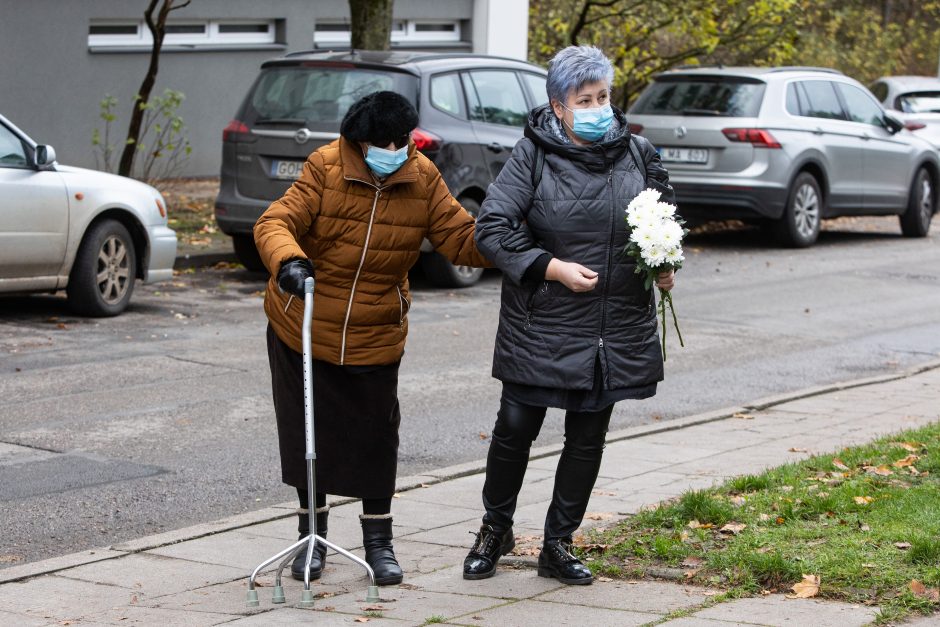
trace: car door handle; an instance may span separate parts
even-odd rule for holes
[[[864,133],[861,135],[861,139],[865,141],[867,141],[871,139],[871,137],[868,133]]]
[[[821,135],[825,133],[821,127],[818,127],[814,129],[816,130],[811,131],[816,135]]]
[[[487,149],[495,153],[499,153],[503,151],[503,146],[497,142],[494,142],[487,145]]]

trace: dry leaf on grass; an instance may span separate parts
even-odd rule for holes
[[[895,445],[905,449],[906,450],[913,453],[919,452],[923,449],[923,444],[915,442],[896,442]]]
[[[912,545],[910,543],[906,542],[897,542],[893,545],[900,550],[905,550],[910,549]]]
[[[909,467],[913,465],[920,457],[917,455],[912,454],[893,462],[892,466],[899,468]]]
[[[701,558],[696,556],[687,556],[681,563],[681,567],[691,568],[695,568],[700,566],[705,561]]]
[[[880,476],[889,476],[893,475],[893,471],[886,465],[882,465],[878,466],[864,466],[863,468],[866,473],[872,474]]]
[[[940,591],[936,588],[927,588],[922,582],[913,579],[910,583],[910,590],[915,596],[936,602],[940,602]]]
[[[697,520],[693,519],[688,522],[687,527],[690,529],[710,529],[714,527],[713,523],[708,523],[702,524]]]
[[[795,598],[811,598],[816,596],[819,590],[820,580],[819,575],[811,575],[803,574],[803,580],[797,584],[793,585],[791,589],[795,593],[792,595],[786,595],[786,598],[794,599]]]
[[[733,534],[737,534],[744,530],[748,526],[745,524],[732,521],[719,528],[719,532]]]
[[[833,466],[840,470],[846,471],[850,468],[838,458],[834,458],[832,461]]]
[[[865,505],[869,504],[874,501],[873,497],[867,496],[857,496],[853,498],[853,499],[856,504],[861,505]]]

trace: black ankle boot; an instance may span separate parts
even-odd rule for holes
[[[363,533],[363,543],[365,551],[365,559],[374,572],[376,584],[381,586],[398,584],[402,582],[403,576],[402,570],[396,559],[392,544],[392,521],[391,514],[385,515],[359,515]]]
[[[321,543],[317,543],[312,556],[310,568],[310,581],[321,578],[326,556],[326,546]],[[329,505],[315,509],[316,519],[316,531],[317,535],[325,538],[327,534]],[[304,581],[304,567],[306,559],[306,548],[296,556],[291,565],[291,574],[294,579]],[[309,513],[304,513],[305,510],[299,513],[298,530],[300,540],[310,534],[309,521]]]
[[[573,585],[586,585],[592,583],[593,577],[589,569],[580,562],[570,551],[572,542],[568,537],[564,539],[545,541],[538,558],[538,575],[542,577],[553,577],[563,583]]]
[[[464,561],[463,572],[463,578],[469,580],[485,579],[491,577],[495,574],[497,563],[500,557],[509,553],[515,546],[513,533],[511,528],[502,533],[497,532],[491,525],[482,525],[476,536],[476,541]]]

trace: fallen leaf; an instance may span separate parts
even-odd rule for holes
[[[793,452],[802,453],[808,452],[808,449],[799,447],[792,447],[788,449],[789,452]]]
[[[867,496],[857,496],[853,499],[856,504],[861,505],[865,505],[869,504],[874,501],[873,497]]]
[[[864,466],[863,468],[866,473],[872,474],[880,476],[888,476],[893,475],[893,471],[886,465],[882,465],[878,466]]]
[[[381,605],[369,605],[371,606],[367,606],[360,608],[364,611],[376,611],[378,612],[385,611],[389,608],[387,608]]]
[[[905,550],[910,549],[912,545],[910,543],[906,542],[897,542],[893,545],[900,550]]]
[[[614,580],[612,578],[606,577],[598,577],[596,580],[599,582],[606,583],[611,582]]]
[[[850,470],[848,466],[838,458],[834,458],[832,461],[833,466],[841,470],[845,471]]]
[[[362,623],[369,622],[370,618],[366,617],[358,617],[355,619],[355,623],[356,622]]]
[[[688,556],[682,561],[680,565],[687,568],[695,568],[700,566],[704,561],[702,558],[695,556]]]
[[[687,570],[683,572],[685,579],[691,579],[695,577],[701,569],[693,569],[691,570]]]
[[[870,563],[863,563],[862,566],[864,568],[876,568],[877,566],[876,564]]]
[[[898,442],[894,444],[910,452],[914,453],[919,452],[923,449],[923,445],[921,443],[913,442]]]
[[[803,574],[803,581],[793,585],[791,589],[795,593],[792,595],[786,595],[786,598],[811,598],[816,596],[819,590],[820,580],[819,575],[811,575]]]
[[[607,520],[613,518],[613,514],[605,512],[590,512],[585,514],[585,518],[596,521]]]
[[[431,486],[428,484],[422,483],[418,486],[421,488],[428,488]]]
[[[785,519],[784,517],[780,517],[778,516],[775,521],[777,523],[775,524],[781,525],[785,523]]]
[[[892,466],[899,468],[909,467],[913,465],[920,457],[917,455],[912,454],[905,457],[894,462]]]
[[[721,594],[721,591],[715,590],[707,590],[703,592],[702,591],[702,595],[708,597],[717,596],[715,595]]]
[[[719,532],[725,533],[737,534],[744,530],[748,526],[745,524],[732,521],[719,528]]]
[[[755,419],[754,418],[754,416],[746,413],[738,412],[739,413],[734,413],[732,417],[736,419],[749,420]]]
[[[731,503],[736,506],[739,507],[743,506],[746,502],[746,499],[742,496],[735,496],[730,498]]]
[[[487,432],[480,431],[478,435],[481,440],[485,440],[488,439],[489,435]]]
[[[936,588],[928,588],[922,583],[916,580],[912,580],[910,583],[910,589],[913,594],[918,597],[927,599],[936,602],[940,601],[940,591]]]
[[[598,489],[595,489],[591,491],[593,495],[602,496],[617,496],[616,492],[607,491]]]

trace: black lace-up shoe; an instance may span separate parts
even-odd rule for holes
[[[488,578],[494,575],[499,558],[511,552],[515,546],[514,536],[511,528],[500,534],[489,525],[482,525],[476,536],[476,541],[465,559],[463,569],[463,578],[469,580],[475,580]]]
[[[571,553],[571,539],[566,539],[545,541],[538,558],[538,575],[542,577],[554,578],[563,583],[573,585],[587,585],[592,583],[593,577],[589,569]]]

